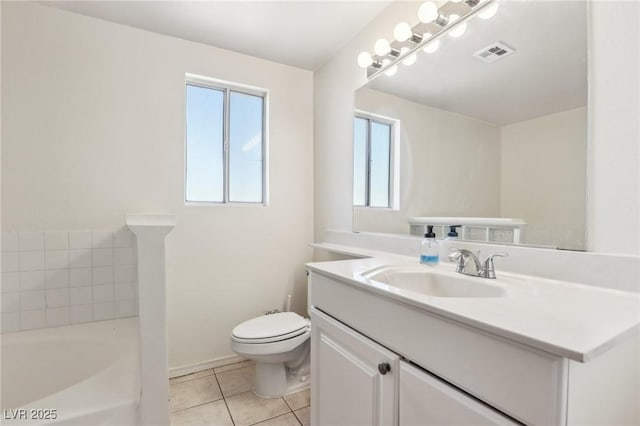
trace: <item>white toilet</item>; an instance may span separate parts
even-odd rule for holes
[[[309,341],[310,331],[310,321],[293,312],[282,312],[254,318],[240,324],[233,329],[231,337],[231,347],[233,351],[242,357],[256,361],[256,366],[253,391],[257,396],[271,398],[279,397],[283,395],[307,388],[309,384],[310,364],[310,345]]]

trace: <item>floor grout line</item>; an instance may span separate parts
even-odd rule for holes
[[[222,396],[223,396],[223,400],[227,409],[228,414],[233,426],[235,426],[235,422],[232,415],[227,402],[226,398],[223,393],[222,390],[222,388],[219,381],[217,376],[214,371],[214,376],[218,385],[219,388]]]
[[[269,417],[265,419],[259,421],[255,423],[250,424],[249,426],[254,426],[267,421],[270,420],[274,419],[278,417],[284,416],[288,414],[294,414],[294,418],[295,416],[295,415],[292,410],[288,411],[288,412],[276,415],[272,417]]]
[[[298,422],[301,426],[303,425],[303,423],[296,413],[297,412],[293,411],[294,416]]]
[[[240,392],[236,394],[227,396],[223,393],[221,384],[217,374],[213,369],[211,374],[182,381],[174,384],[188,383],[200,379],[206,378],[213,376],[220,392],[220,398],[200,403],[171,412],[172,415],[178,413],[216,402],[223,401],[225,405],[228,415],[232,425],[236,426],[236,422],[231,412],[227,399],[233,398],[252,392],[251,390]],[[292,414],[298,425],[303,426],[304,424],[290,403],[282,396],[278,398],[284,402],[287,411],[261,420],[250,424],[250,426],[254,426],[274,419]],[[229,371],[233,371],[242,368],[249,367],[246,365],[234,369],[225,371],[219,374],[225,373]],[[298,407],[297,410],[301,410],[310,406],[310,404],[302,407]]]
[[[221,398],[196,404],[196,405],[191,406],[184,408],[178,409],[180,410],[170,411],[171,415],[172,414],[180,412],[205,405],[215,402],[217,402],[224,399],[224,398],[221,397]]]

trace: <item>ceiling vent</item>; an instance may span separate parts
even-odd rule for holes
[[[475,52],[473,56],[481,60],[486,63],[490,63],[509,55],[514,52],[514,49],[508,46],[501,42],[496,42]]]

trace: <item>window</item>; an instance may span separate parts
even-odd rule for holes
[[[354,206],[392,208],[394,204],[394,146],[395,120],[359,113],[354,117]]]
[[[225,203],[266,203],[266,142],[266,92],[258,89],[250,89],[189,76],[186,83],[186,151],[185,202]]]

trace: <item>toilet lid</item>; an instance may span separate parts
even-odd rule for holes
[[[275,337],[292,337],[299,334],[308,328],[308,320],[293,312],[284,312],[282,313],[270,314],[251,319],[240,324],[233,329],[232,334],[234,337],[245,340],[264,339],[271,339]]]

